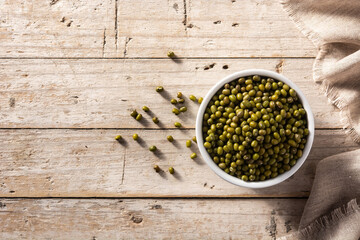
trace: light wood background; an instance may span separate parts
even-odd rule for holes
[[[297,29],[276,1],[256,0],[148,0],[71,0],[0,0],[0,203],[0,239],[273,239],[296,230],[307,198],[311,189],[317,163],[326,156],[358,148],[341,130],[339,111],[328,103],[312,80],[312,66],[317,50]],[[185,148],[185,141],[193,136],[198,104],[187,101],[188,112],[177,116],[172,114],[169,98],[181,90],[186,95],[204,96],[211,86],[226,75],[246,68],[264,68],[282,73],[296,83],[308,98],[315,116],[316,126],[315,142],[309,157],[303,166],[293,177],[275,187],[253,190],[234,186],[218,178],[199,156],[195,161],[190,159],[191,152],[198,152],[194,143],[191,149]],[[151,108],[151,114],[143,113],[144,121],[136,122],[129,115],[130,108],[140,109],[144,104]],[[165,170],[172,165],[177,173],[171,176],[168,172],[155,173],[152,167],[155,163]],[[166,91],[163,97],[154,91],[156,85],[163,85]],[[180,58],[175,61],[168,59],[166,54],[171,49]],[[155,155],[146,150],[154,143],[160,152]],[[126,139],[121,145],[113,137],[119,133]],[[174,129],[173,124],[177,120],[185,126],[182,130]],[[149,115],[159,116],[160,124],[154,124]],[[176,140],[173,144],[167,142],[166,136],[172,134]],[[130,137],[137,132],[141,140],[138,144]]]

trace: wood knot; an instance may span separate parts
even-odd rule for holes
[[[141,223],[143,220],[143,218],[139,216],[133,216],[131,217],[131,221],[132,221],[137,224]]]
[[[15,107],[15,98],[10,98],[9,101],[9,106],[11,107]]]
[[[51,6],[57,3],[59,0],[51,0],[50,2],[50,6]]]
[[[216,64],[217,63],[214,63],[204,66],[204,70],[208,70],[213,68]]]
[[[264,228],[268,231],[269,235],[273,238],[271,239],[276,239],[277,227],[276,221],[274,216],[275,214],[275,210],[272,210],[270,220],[270,224]]]
[[[290,232],[292,230],[291,225],[291,221],[286,221],[285,224],[286,229],[286,233]]]
[[[283,59],[281,60],[280,61],[275,67],[276,72],[278,73],[282,73],[283,71],[284,60]]]
[[[152,209],[162,209],[162,206],[157,204],[156,205],[152,205],[151,208]]]

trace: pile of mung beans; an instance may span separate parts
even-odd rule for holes
[[[286,84],[271,78],[255,75],[253,76],[243,77],[226,84],[213,96],[206,109],[203,118],[203,128],[204,146],[214,162],[225,172],[246,181],[262,181],[273,178],[291,169],[302,155],[308,133],[306,112],[295,91]]]

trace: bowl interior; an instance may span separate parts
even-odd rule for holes
[[[203,158],[213,171],[222,178],[231,183],[240,186],[251,188],[262,188],[275,185],[285,180],[294,174],[302,165],[306,159],[312,147],[314,135],[314,118],[309,104],[301,90],[291,81],[282,75],[271,71],[260,69],[250,69],[231,74],[220,81],[211,88],[204,98],[197,115],[196,124],[196,135],[199,149]],[[204,143],[202,129],[203,116],[207,106],[213,96],[221,88],[226,84],[241,77],[245,77],[251,75],[258,75],[271,78],[285,83],[295,90],[303,106],[307,113],[307,117],[309,133],[302,157],[298,159],[296,164],[288,171],[274,178],[262,181],[252,182],[246,182],[236,177],[229,175],[217,166],[213,161],[203,145]]]

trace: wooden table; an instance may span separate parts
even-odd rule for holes
[[[273,239],[296,230],[313,181],[316,165],[323,157],[358,148],[341,130],[339,111],[328,103],[326,97],[320,93],[312,79],[312,64],[318,50],[301,34],[276,2],[261,0],[218,0],[214,1],[200,0],[76,0],[72,1],[60,0],[2,0],[0,11],[0,151],[1,165],[0,198],[1,239],[239,239]],[[311,105],[316,121],[316,135],[312,151],[304,165],[293,177],[281,184],[270,188],[255,190],[238,187],[224,181],[215,175],[200,157],[194,161],[189,158],[192,151],[199,154],[195,145],[191,149],[185,148],[185,141],[193,136],[198,104],[187,100],[188,113],[176,116],[171,113],[172,104],[153,90],[158,85],[164,86],[167,96],[173,96],[180,90],[186,95],[204,96],[212,85],[228,74],[248,68],[263,68],[280,72],[295,82],[305,94]],[[160,120],[160,125],[154,124],[145,112],[143,121],[137,122],[129,116],[130,109],[139,109],[146,104]],[[174,176],[166,172],[158,174],[151,167],[156,163],[163,169],[173,166],[177,172]],[[180,59],[174,61],[166,57],[167,50],[173,50]],[[155,155],[148,151],[148,146],[153,144],[158,147],[159,153]],[[113,139],[118,133],[126,139],[121,145]],[[182,130],[174,129],[174,121],[180,121],[184,126]],[[176,140],[174,144],[167,143],[166,136],[172,134]],[[135,133],[139,134],[141,142],[134,142],[131,137]]]

